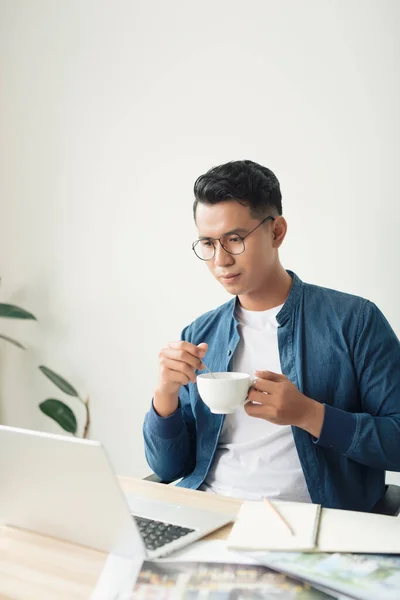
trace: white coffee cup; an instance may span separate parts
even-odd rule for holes
[[[211,412],[217,414],[231,414],[238,408],[246,403],[249,389],[255,380],[247,374],[236,372],[217,372],[215,373],[205,373],[197,376],[197,385],[200,396],[204,403],[209,407]]]

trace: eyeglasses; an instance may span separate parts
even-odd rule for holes
[[[241,255],[245,250],[245,245],[244,240],[265,222],[269,220],[275,220],[275,218],[271,216],[267,216],[253,229],[243,237],[236,233],[231,233],[223,235],[221,238],[208,238],[195,240],[192,245],[192,249],[198,258],[205,261],[211,260],[214,258],[216,249],[216,242],[218,241],[223,249],[228,253],[232,255]]]

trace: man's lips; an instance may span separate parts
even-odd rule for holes
[[[221,281],[226,282],[232,282],[238,278],[240,274],[228,274],[224,275],[220,275],[219,278]]]

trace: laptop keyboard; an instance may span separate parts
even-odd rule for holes
[[[145,518],[134,516],[136,522],[147,549],[151,550],[155,550],[194,531],[195,530]]]

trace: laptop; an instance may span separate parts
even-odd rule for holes
[[[141,557],[151,559],[166,555],[195,541],[233,520],[235,516],[161,501],[150,500],[134,495],[125,496],[103,448],[100,442],[9,427],[0,425],[0,523],[59,538],[103,551],[131,558]]]

